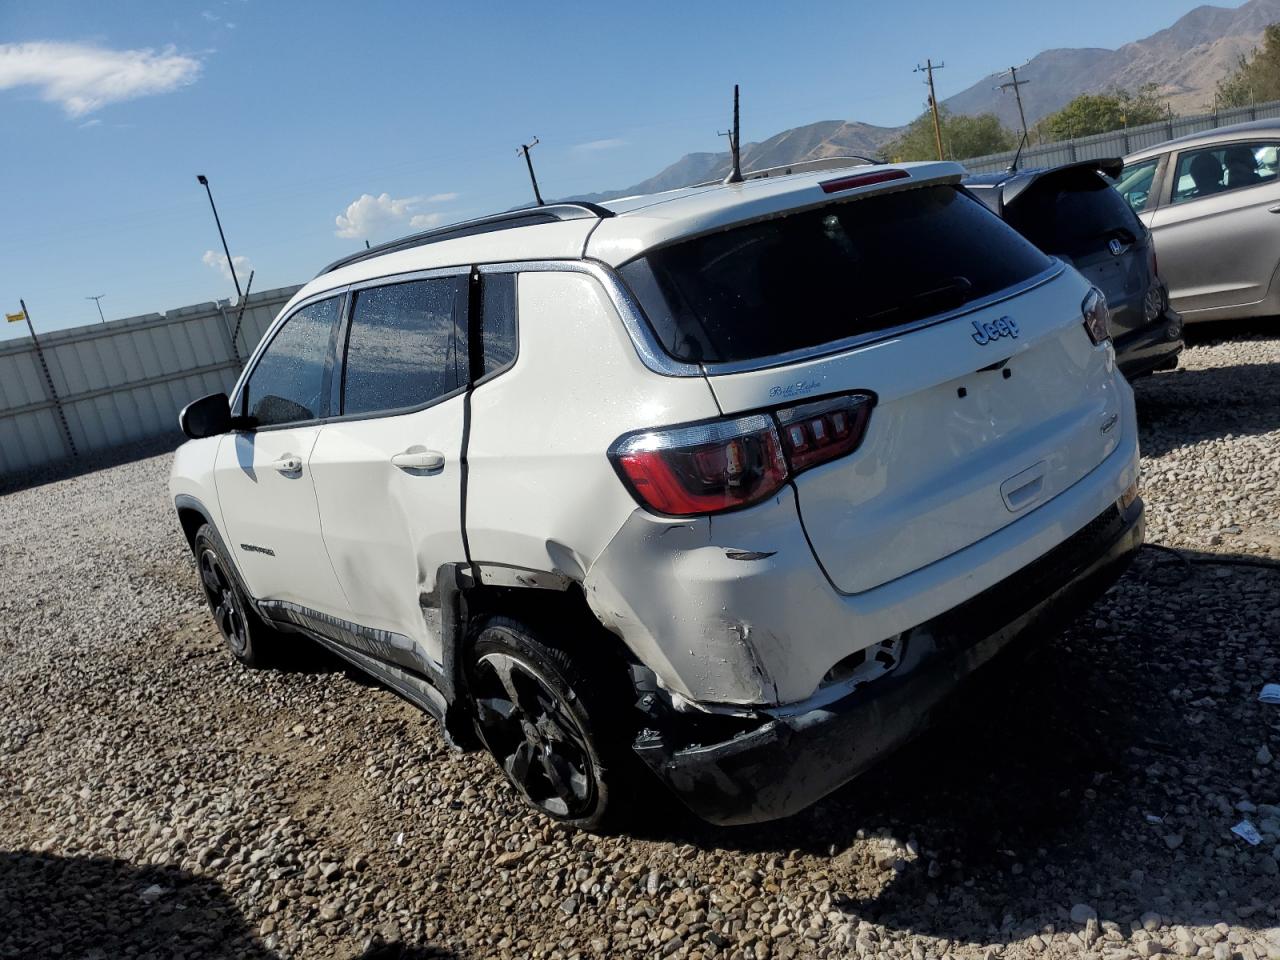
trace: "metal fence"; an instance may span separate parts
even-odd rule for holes
[[[242,365],[272,320],[298,287],[287,287],[249,295],[240,331],[233,344],[237,309],[209,302],[170,311],[42,334],[35,316],[40,352],[29,337],[0,342],[0,478],[66,460],[87,459],[111,448],[177,434],[177,411],[187,403],[205,394],[229,389]],[[41,366],[41,351],[49,372],[47,380]]]
[[[1020,167],[1052,166],[1071,162],[1123,156],[1174,138],[1223,126],[1259,119],[1280,118],[1280,100],[1224,110],[1214,113],[1186,116],[1175,116],[1160,122],[1095,135],[1039,145],[1028,145],[1022,152],[1019,162]],[[996,172],[1006,170],[1015,156],[1014,151],[961,160],[971,172]]]

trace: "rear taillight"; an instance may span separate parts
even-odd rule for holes
[[[855,450],[862,440],[872,405],[869,395],[861,394],[834,398],[798,406],[778,409],[774,414],[780,427],[784,450],[792,473],[797,473],[807,468],[847,454]]]
[[[869,394],[853,394],[746,416],[669,429],[649,430],[623,437],[609,451],[610,459],[640,504],[658,513],[673,516],[705,515],[749,506],[771,497],[792,475],[855,451],[863,437],[874,399]]]
[[[1090,339],[1096,345],[1110,340],[1109,325],[1110,314],[1106,299],[1103,293],[1095,287],[1090,290],[1082,302],[1081,308],[1085,327]]]

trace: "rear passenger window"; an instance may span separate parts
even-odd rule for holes
[[[340,296],[311,304],[297,311],[287,319],[264,350],[244,388],[249,407],[248,412],[260,426],[278,425],[315,419],[321,416],[325,365],[333,325],[339,314]]]
[[[343,414],[365,414],[423,406],[464,386],[467,378],[467,276],[461,274],[356,290],[347,344],[343,388]]]
[[[1238,143],[1184,152],[1178,155],[1172,199],[1174,204],[1277,180],[1276,154],[1278,146],[1274,143]]]
[[[512,273],[483,275],[482,287],[481,341],[483,360],[483,374],[489,374],[502,369],[514,362],[517,352],[516,303],[516,275]]]

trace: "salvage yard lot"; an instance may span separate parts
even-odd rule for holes
[[[1280,556],[1280,336],[1253,331],[1188,349],[1181,369],[1137,385],[1149,540],[1186,550],[1196,563],[1146,549],[1122,582],[1063,638],[979,681],[934,731],[871,773],[790,822],[720,831],[667,815],[624,838],[569,834],[524,809],[484,755],[453,755],[429,718],[325,658],[298,672],[247,672],[226,655],[205,609],[166,498],[167,454],[0,497],[0,957],[360,957],[377,940],[402,947],[384,955],[412,957],[973,957],[1093,956],[1108,960],[1168,953],[1249,960],[1280,959],[1280,707],[1257,702],[1262,683],[1280,680],[1280,570],[1238,563]],[[1229,830],[1246,817],[1263,831],[1253,847]]]

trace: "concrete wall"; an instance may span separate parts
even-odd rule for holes
[[[95,454],[130,443],[178,435],[177,413],[185,404],[203,395],[229,389],[258,340],[297,286],[250,294],[234,350],[231,338],[237,309],[204,303],[170,311],[46,333],[36,330],[52,383],[65,418],[65,431],[30,337],[0,342],[0,478],[70,459],[90,462]]]
[[[1247,107],[1235,108],[1212,114],[1174,117],[1157,123],[1070,140],[1038,145],[1028,145],[1022,152],[1019,162],[1020,168],[1052,166],[1076,161],[1120,157],[1174,138],[1223,126],[1259,119],[1280,118],[1280,100]],[[1014,151],[960,161],[972,172],[996,172],[1006,170],[1015,155]]]

